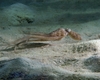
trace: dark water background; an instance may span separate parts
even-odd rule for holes
[[[99,12],[100,6],[100,0],[0,0],[0,7],[1,7],[0,9],[2,9],[2,7],[6,7],[16,3],[21,3],[26,5],[30,7],[31,8],[35,9],[35,7],[37,11],[41,11],[42,12],[43,10],[44,14],[48,11],[48,7],[50,7],[50,9],[52,9],[56,11],[56,10],[59,11],[61,10],[66,11],[72,11],[69,13],[70,12],[61,15],[59,16],[52,17],[49,19],[47,19],[44,21],[43,20],[41,21],[40,20],[38,21],[35,19],[35,21],[33,24],[38,24],[36,23],[35,22],[42,22],[43,24],[47,24],[47,22],[45,22],[45,21],[51,22],[50,24],[51,26],[52,22],[57,22],[60,24],[71,23],[72,25],[72,21],[74,23],[83,23],[91,21],[100,19],[100,10]],[[81,12],[82,13],[73,14],[75,10],[76,13],[77,12]],[[93,11],[91,12],[87,13],[88,11]],[[50,13],[50,14],[54,15],[51,13]],[[41,17],[39,18],[41,19]],[[53,20],[55,21],[52,21]]]
[[[54,8],[67,9],[73,9],[86,10],[88,8],[93,8],[91,9],[100,8],[100,0],[53,0],[55,1],[51,0],[0,0],[0,5],[1,7],[8,6],[15,3],[22,3],[28,5],[32,4],[31,5],[42,7],[47,6],[49,6]]]

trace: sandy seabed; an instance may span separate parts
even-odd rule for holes
[[[100,48],[99,50],[100,44],[99,46],[100,42],[100,20],[99,18],[95,18],[92,16],[96,16],[96,12],[98,17],[100,16],[98,10],[94,11],[90,11],[80,12],[69,13],[73,16],[74,17],[66,19],[66,17],[62,17],[67,15],[64,15],[68,13],[68,12],[65,11],[61,13],[57,14],[58,16],[55,16],[56,12],[52,17],[49,18],[44,15],[47,15],[49,12],[44,13],[40,12],[42,14],[38,17],[42,16],[41,18],[44,18],[44,22],[43,20],[42,22],[40,18],[40,22],[38,24],[38,20],[35,24],[20,26],[9,26],[5,24],[7,23],[6,21],[2,22],[3,21],[1,18],[0,32],[0,50],[1,48],[0,55],[0,61],[12,59],[20,57],[26,57],[34,60],[38,60],[43,63],[58,66],[64,69],[69,71],[78,73],[82,73],[86,75],[86,73],[91,74],[97,75],[98,72],[98,75],[100,70],[95,70],[95,68],[91,68],[89,67],[85,64],[85,60],[90,59],[90,58],[95,56],[98,57],[100,56]],[[13,49],[9,50],[4,50],[7,46],[4,45],[7,43],[9,43],[26,35],[27,34],[31,33],[40,32],[47,33],[57,29],[60,28],[69,28],[73,30],[81,35],[82,39],[83,40],[79,41],[74,40],[68,36],[65,38],[59,41],[54,41],[42,42],[42,44],[35,43],[29,46],[22,49],[18,49],[15,53]],[[90,66],[93,67],[93,66],[97,66],[96,69],[99,65],[100,68],[100,65],[92,64],[94,63],[90,62]],[[91,18],[86,21],[84,19],[86,19],[83,17],[87,17]],[[52,13],[53,14],[52,12],[50,15],[50,17]],[[61,17],[58,17],[59,15]],[[38,16],[38,14],[36,15]],[[79,18],[78,16],[79,14]],[[81,19],[82,17],[83,19]],[[100,63],[99,61],[98,63]],[[55,19],[56,18],[58,19]],[[84,21],[81,21],[82,20]],[[9,45],[8,47],[9,48]]]

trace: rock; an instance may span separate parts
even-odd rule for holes
[[[84,65],[89,69],[94,72],[100,72],[100,56],[92,56],[88,58],[84,61]]]
[[[29,23],[27,24],[32,23],[33,23],[35,19],[34,20],[35,14],[28,6],[27,6],[21,3],[15,3],[17,4],[12,4],[12,5],[5,9],[4,10],[3,12],[5,17],[6,17],[8,22],[9,22],[10,25],[17,25]]]
[[[100,50],[99,47],[100,47],[100,43],[99,42],[100,40],[90,40],[92,41],[86,41],[78,43],[73,43],[75,44],[70,45],[68,49],[73,53],[77,53],[90,52],[95,52]]]
[[[2,79],[3,80],[99,80],[100,78],[99,76],[100,74],[99,75],[89,74],[88,75],[90,76],[87,76],[87,74],[74,73],[58,67],[53,65],[49,65],[48,63],[48,65],[40,62],[36,60],[32,60],[27,58],[15,58],[17,59],[8,60],[0,61],[0,80]]]

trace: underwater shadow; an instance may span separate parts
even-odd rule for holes
[[[51,45],[48,43],[31,43],[27,44],[24,44],[23,47],[19,48],[19,46],[16,50],[16,51],[19,50],[27,49],[36,48],[40,48],[44,46]],[[14,47],[10,47],[12,48],[8,48],[0,50],[1,51],[14,51]]]
[[[28,43],[30,44],[26,44],[25,47],[26,48],[39,48],[44,46],[51,45],[48,43]]]

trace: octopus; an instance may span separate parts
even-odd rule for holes
[[[82,40],[81,36],[79,36],[81,35],[75,32],[70,29],[59,28],[59,29],[53,31],[49,33],[38,33],[30,34],[24,37],[18,39],[8,44],[14,48],[14,50],[15,50],[24,44],[27,44],[29,42],[34,41],[32,42],[39,41],[56,41],[60,40],[65,37],[68,36],[70,36],[72,39],[77,40]]]

